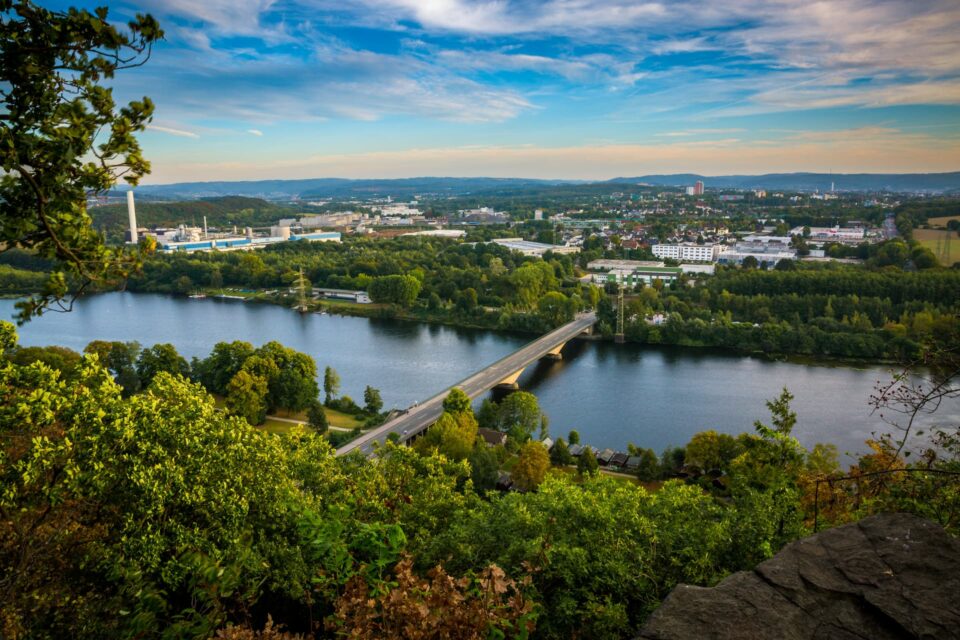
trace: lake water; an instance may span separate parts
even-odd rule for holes
[[[808,448],[817,442],[833,442],[843,452],[860,452],[872,431],[887,429],[867,404],[877,381],[889,379],[889,369],[882,366],[848,367],[778,362],[717,352],[575,340],[565,347],[563,361],[545,361],[529,368],[520,379],[520,388],[535,393],[550,419],[550,431],[555,437],[577,428],[584,444],[624,449],[628,441],[660,451],[671,445],[683,445],[695,432],[710,428],[734,434],[753,430],[753,420],[768,418],[765,402],[786,386],[796,396],[793,406],[799,417],[793,434]],[[184,357],[205,357],[217,341],[246,340],[258,346],[273,339],[314,357],[320,370],[329,365],[340,373],[343,393],[361,400],[366,384],[380,388],[386,407],[404,407],[433,395],[532,340],[531,336],[394,321],[312,314],[302,315],[278,306],[209,299],[198,300],[146,294],[112,293],[80,299],[71,313],[49,313],[18,329],[23,345],[62,345],[79,351],[93,339],[137,341],[146,346],[162,342],[173,343]],[[954,403],[937,413],[937,422],[960,422],[960,403]],[[13,300],[0,300],[0,318],[10,319],[15,312]]]

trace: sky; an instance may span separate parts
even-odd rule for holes
[[[154,121],[140,139],[154,172],[143,183],[321,177],[384,178],[423,176],[483,176],[570,179],[601,179],[659,173],[886,172],[960,171],[960,3],[956,0],[180,0],[109,1],[110,19],[123,24],[138,12],[154,14],[167,34],[145,66],[119,72],[112,85],[119,101],[151,96],[156,105]],[[95,7],[83,0],[67,3],[39,0],[46,8]]]

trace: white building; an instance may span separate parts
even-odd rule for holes
[[[503,238],[499,239],[495,239],[491,242],[505,247],[511,250],[518,251],[524,255],[542,257],[544,253],[551,251],[558,254],[571,254],[580,252],[580,248],[575,246],[553,245],[528,241],[521,238]]]
[[[734,248],[720,253],[717,261],[722,264],[734,265],[741,265],[746,258],[751,257],[755,258],[761,267],[773,267],[782,259],[795,260],[798,252],[787,244],[779,242],[741,242],[736,244]]]
[[[720,249],[720,245],[676,244],[660,244],[652,246],[652,251],[655,256],[662,259],[671,259],[686,262],[710,262],[714,261],[719,253]]]
[[[861,227],[853,228],[840,228],[838,225],[833,227],[810,227],[810,234],[808,239],[812,241],[825,242],[858,242],[864,240],[865,234],[865,229]],[[804,235],[804,227],[799,226],[794,228],[790,232],[791,236]]]
[[[425,236],[446,238],[455,239],[463,238],[466,234],[466,231],[462,230],[446,229],[435,229],[431,230],[424,230],[400,234],[402,237],[413,236]]]

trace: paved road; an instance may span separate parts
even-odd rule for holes
[[[595,313],[581,314],[573,321],[543,336],[453,386],[459,387],[472,399],[486,392],[517,371],[543,357],[556,347],[581,334],[596,322]],[[336,451],[339,456],[358,450],[367,455],[372,455],[375,442],[384,442],[390,433],[396,433],[402,441],[412,438],[437,420],[442,413],[442,403],[452,387],[410,408],[405,414],[395,417],[386,423],[346,444]]]

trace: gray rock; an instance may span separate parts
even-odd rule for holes
[[[813,535],[787,545],[780,552],[751,571],[733,574],[711,589],[680,584],[649,619],[640,634],[641,640],[742,639],[766,638],[788,640],[841,640],[960,639],[960,541],[932,522],[907,514],[882,514]]]

